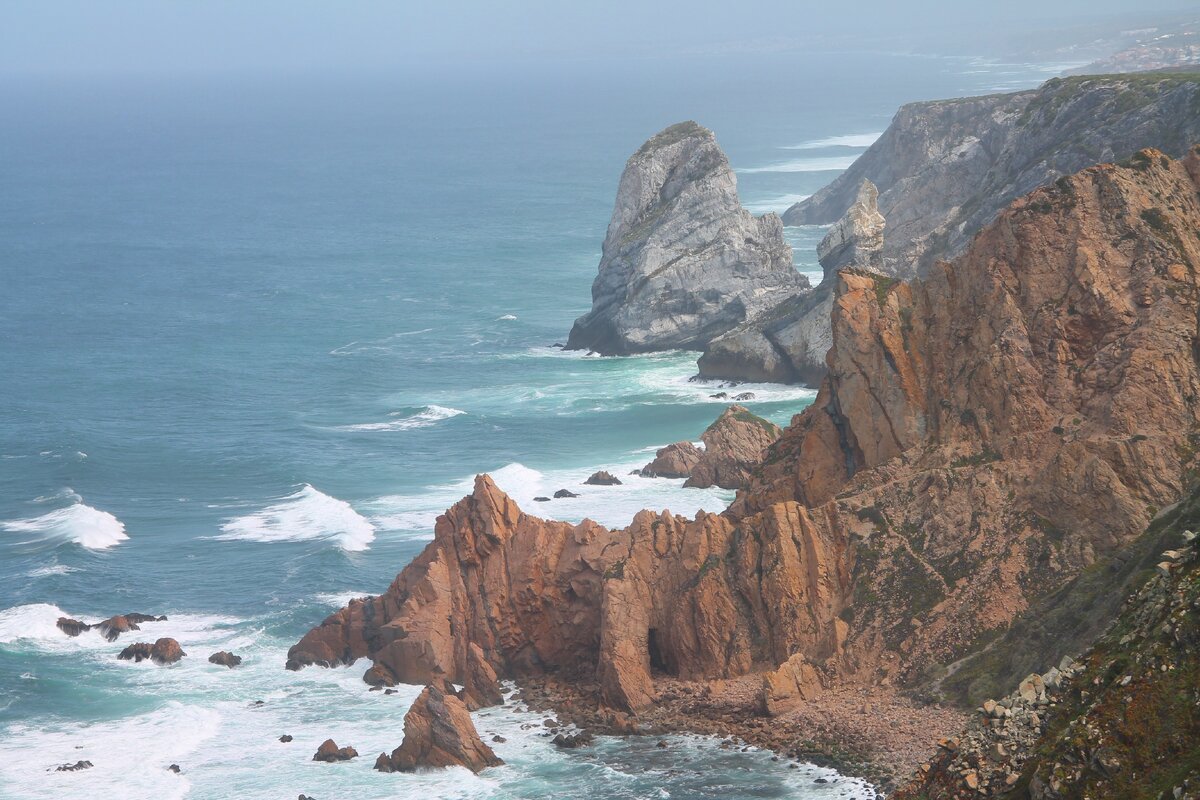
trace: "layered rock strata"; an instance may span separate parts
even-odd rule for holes
[[[806,292],[809,282],[793,268],[791,248],[785,242],[779,217],[771,213],[757,219],[739,205],[734,172],[711,131],[691,121],[671,126],[652,137],[628,161],[619,183],[615,206],[603,245],[598,274],[592,286],[592,309],[576,321],[567,343],[568,349],[586,349],[610,355],[677,349],[700,349],[713,339],[790,297]]]

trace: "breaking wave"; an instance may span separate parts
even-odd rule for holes
[[[375,527],[344,501],[321,492],[306,483],[300,490],[255,513],[234,518],[222,525],[220,539],[265,542],[308,541],[328,541],[347,551],[364,551],[375,537]]]
[[[409,414],[405,412],[396,412],[396,414],[407,414],[397,419],[384,422],[354,424],[339,427],[338,430],[353,431],[401,431],[432,426],[440,421],[465,414],[463,410],[435,405],[430,405],[417,412]]]
[[[81,497],[69,488],[52,497],[38,498],[36,502],[53,502],[65,499],[70,501],[69,505],[32,518],[12,520],[0,523],[0,528],[9,532],[34,534],[34,538],[24,543],[41,542],[74,543],[89,549],[106,549],[128,539],[124,524],[112,514],[84,504]]]
[[[780,149],[795,150],[807,150],[834,147],[868,148],[881,137],[882,132],[875,132],[871,133],[842,135],[813,140],[794,145],[784,146]]]

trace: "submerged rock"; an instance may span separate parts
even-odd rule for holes
[[[91,768],[94,766],[91,761],[81,760],[71,764],[66,764],[56,767],[54,771],[59,772],[70,772],[79,771]]]
[[[69,636],[76,637],[82,633],[90,630],[92,626],[81,621],[66,617],[59,617],[56,624],[59,629]]]
[[[561,489],[553,493],[555,494],[552,496],[556,499],[572,498],[576,498],[580,496],[578,494],[566,489]]]
[[[423,690],[404,717],[404,741],[391,755],[379,754],[374,769],[383,772],[410,772],[421,767],[463,766],[475,772],[504,763],[479,737],[466,706],[456,697],[430,685]]]
[[[615,206],[604,243],[598,274],[592,287],[593,309],[576,321],[567,344],[570,349],[588,349],[608,355],[679,349],[700,349],[712,340],[788,297],[808,291],[808,280],[795,270],[779,217],[771,213],[757,219],[739,205],[735,175],[711,131],[691,121],[674,125],[653,136],[628,161],[619,183]]]
[[[567,749],[573,749],[590,745],[594,742],[594,737],[589,733],[585,731],[575,733],[558,733],[551,741],[552,744],[560,748]]]
[[[123,633],[135,630],[140,630],[140,625],[145,623],[152,622],[167,621],[167,616],[157,616],[134,612],[114,616],[90,626],[96,629],[110,642],[114,641]]]
[[[231,669],[238,666],[242,663],[242,658],[232,653],[225,651],[220,651],[209,656],[208,661],[214,664],[225,666]]]
[[[166,665],[178,662],[186,654],[174,638],[164,637],[153,643],[140,642],[132,644],[123,649],[117,657],[122,660],[133,660],[136,664],[148,659],[159,665]]]

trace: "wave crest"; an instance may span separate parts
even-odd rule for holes
[[[106,549],[128,539],[124,524],[112,514],[84,504],[79,496],[69,488],[51,497],[38,498],[37,502],[50,502],[65,499],[70,501],[70,505],[59,508],[37,517],[7,521],[0,524],[3,530],[16,533],[31,533],[37,536],[29,542],[74,543],[89,549]]]
[[[340,426],[338,430],[351,431],[400,431],[428,427],[433,425],[440,421],[465,414],[462,410],[430,404],[419,411],[388,422],[368,423]]]
[[[220,539],[265,542],[300,541],[328,541],[347,551],[364,551],[375,537],[375,527],[344,501],[321,492],[306,483],[300,490],[255,513],[234,518],[222,525]]]

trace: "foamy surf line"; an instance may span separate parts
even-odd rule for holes
[[[876,132],[835,136],[812,140],[795,145],[782,146],[781,149],[790,150],[809,150],[835,147],[868,148],[882,136],[882,131]]]
[[[771,199],[753,202],[744,202],[745,208],[754,214],[759,215],[772,212],[783,212],[793,205],[809,198],[810,194],[785,194]]]
[[[736,172],[748,174],[753,173],[797,173],[810,172],[841,171],[850,167],[858,157],[857,155],[845,156],[813,157],[809,158],[797,159],[766,166],[736,169]]]
[[[631,473],[650,462],[658,446],[626,455],[616,463],[543,472],[517,463],[486,471],[499,488],[511,497],[524,512],[539,517],[577,523],[587,518],[606,526],[617,528],[628,526],[638,512],[648,509],[654,511],[666,510],[689,516],[703,510],[714,512],[723,510],[735,496],[734,492],[718,488],[705,489],[683,488],[684,479],[646,478]],[[450,484],[431,487],[417,494],[385,496],[363,507],[378,530],[420,535],[412,538],[428,538],[439,516],[474,490],[473,475]],[[621,485],[595,486],[584,483],[589,476],[599,470],[608,471],[621,480]],[[554,493],[566,490],[578,496],[554,498]]]
[[[257,512],[231,519],[221,526],[222,533],[216,539],[264,542],[328,541],[347,551],[364,551],[375,538],[375,528],[368,520],[356,512],[349,503],[321,492],[309,484],[305,484],[299,491],[287,496]]]
[[[436,405],[428,405],[423,410],[386,422],[364,423],[340,426],[336,430],[360,432],[396,431],[409,430],[433,426],[441,421],[465,414],[463,410]],[[394,412],[399,416],[406,412]]]
[[[49,543],[74,543],[89,549],[108,549],[129,538],[125,531],[125,525],[113,514],[86,505],[78,494],[68,488],[56,495],[49,497],[40,497],[34,502],[45,503],[69,500],[70,504],[37,517],[12,520],[0,523],[0,529],[10,532],[34,534],[34,538],[25,541],[20,544]]]

